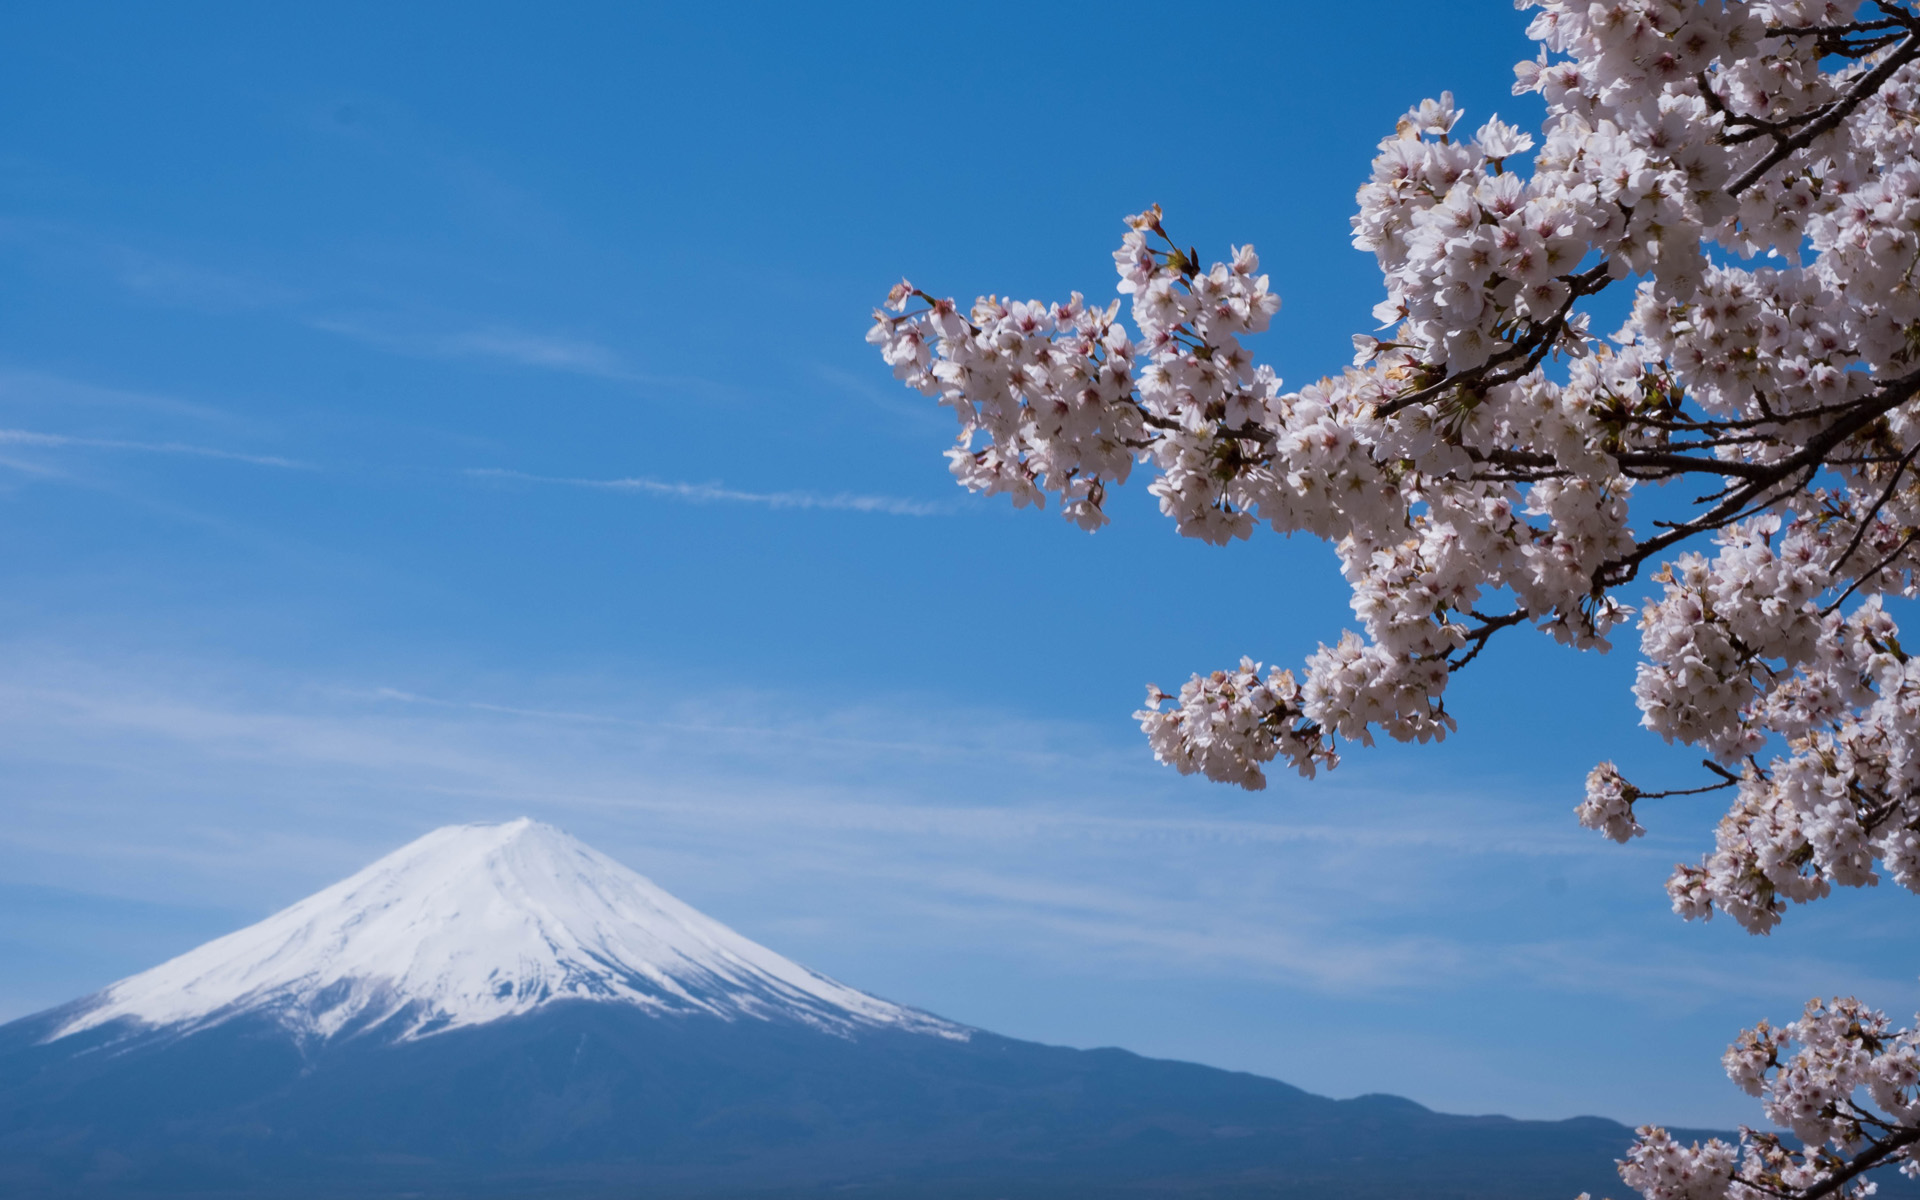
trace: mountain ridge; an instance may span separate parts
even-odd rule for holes
[[[1440,1114],[1396,1096],[1331,1100],[1261,1076],[1104,1050],[1040,1046],[980,1031],[965,1042],[876,1026],[836,1035],[796,1022],[725,1020],[706,1013],[652,1015],[629,1006],[568,1000],[499,1021],[401,1042],[355,1037],[300,1043],[261,1012],[193,1031],[95,1029],[52,1043],[32,1028],[0,1027],[0,1194],[38,1200],[364,1200],[646,1197],[650,1200],[802,1200],[860,1194],[918,1200],[1253,1200],[1399,1200],[1515,1200],[1615,1187],[1612,1164],[1632,1139],[1628,1129],[1599,1117],[1548,1122]]]

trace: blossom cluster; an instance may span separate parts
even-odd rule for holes
[[[1706,786],[1648,792],[1605,763],[1590,774],[1578,821],[1620,842],[1640,835],[1649,803],[1675,793],[1726,789],[1732,800],[1709,853],[1669,881],[1675,911],[1769,931],[1793,904],[1884,879],[1920,892],[1920,667],[1902,647],[1888,597],[1915,597],[1920,545],[1920,4],[1913,0],[1522,0],[1539,54],[1516,68],[1515,94],[1538,94],[1548,115],[1535,133],[1494,117],[1472,125],[1449,94],[1413,106],[1381,143],[1352,220],[1352,242],[1378,263],[1385,293],[1348,366],[1293,390],[1246,348],[1280,307],[1250,246],[1208,265],[1173,237],[1158,206],[1130,218],[1116,259],[1119,298],[1106,306],[981,298],[970,310],[903,282],[868,334],[902,381],[953,410],[960,428],[951,469],[968,488],[1061,509],[1087,530],[1106,523],[1108,494],[1138,468],[1179,532],[1217,545],[1265,530],[1323,538],[1337,550],[1357,625],[1318,647],[1298,675],[1253,663],[1194,677],[1174,695],[1152,687],[1138,718],[1157,757],[1181,770],[1257,789],[1275,762],[1309,775],[1336,763],[1343,742],[1439,740],[1454,728],[1446,686],[1502,630],[1529,625],[1574,648],[1606,650],[1617,628],[1637,620],[1642,658],[1633,690],[1645,728],[1706,755]],[[1648,1135],[1627,1168],[1647,1196],[1724,1195],[1756,1161],[1790,1194],[1833,1165],[1751,1138],[1743,1158],[1730,1147],[1683,1149]],[[1631,301],[1625,324],[1606,334],[1591,327],[1594,298],[1612,289]],[[1820,1062],[1813,1013],[1796,1025],[1797,1062]],[[1812,1094],[1776,1074],[1769,1097]]]
[[[1800,1019],[1777,1029],[1764,1023],[1743,1033],[1722,1059],[1729,1077],[1752,1096],[1760,1097],[1766,1117],[1800,1143],[1791,1147],[1779,1134],[1743,1130],[1738,1148],[1718,1138],[1683,1146],[1660,1127],[1643,1127],[1621,1168],[1622,1179],[1649,1200],[1766,1200],[1808,1193],[1860,1198],[1874,1193],[1867,1170],[1896,1166],[1909,1177],[1920,1177],[1920,1160],[1913,1155],[1920,1138],[1920,1032],[1892,1029],[1885,1015],[1850,998],[1811,1002]]]
[[[1157,758],[1186,774],[1201,773],[1213,779],[1233,782],[1255,790],[1265,786],[1260,764],[1282,754],[1310,779],[1320,766],[1333,767],[1339,761],[1328,736],[1303,716],[1300,689],[1291,672],[1276,669],[1261,677],[1262,664],[1244,657],[1237,669],[1192,678],[1175,698],[1149,685],[1147,709],[1138,714]],[[1161,704],[1177,701],[1177,708],[1161,712]]]
[[[1163,762],[1252,788],[1276,759],[1308,775],[1336,761],[1339,741],[1443,739],[1455,726],[1444,700],[1450,677],[1502,629],[1528,623],[1577,648],[1602,648],[1637,608],[1644,661],[1634,691],[1648,729],[1706,751],[1737,796],[1710,856],[1673,877],[1674,906],[1691,917],[1722,910],[1756,931],[1771,927],[1788,903],[1886,877],[1920,888],[1920,806],[1911,799],[1920,703],[1882,594],[1912,595],[1919,552],[1920,374],[1920,13],[1844,0],[1529,0],[1540,57],[1517,67],[1516,92],[1539,92],[1549,112],[1537,138],[1496,117],[1470,128],[1449,94],[1411,108],[1381,146],[1352,223],[1354,245],[1375,255],[1387,293],[1349,368],[1291,391],[1246,348],[1279,306],[1250,246],[1207,266],[1170,236],[1159,207],[1131,217],[1116,259],[1119,298],[1107,306],[982,298],[969,309],[902,283],[869,333],[901,380],[952,409],[960,425],[951,470],[968,487],[1062,510],[1088,530],[1106,523],[1108,491],[1147,465],[1150,491],[1183,534],[1220,544],[1264,528],[1334,543],[1359,625],[1309,654],[1302,675],[1250,683],[1250,667],[1197,676],[1175,696],[1153,688],[1138,718]],[[1617,838],[1632,835],[1643,790],[1596,770],[1579,818]],[[1678,519],[1636,529],[1634,498],[1667,481],[1708,494]],[[1584,303],[1609,286],[1633,288],[1630,319],[1607,339],[1590,331]],[[1624,595],[1646,567],[1656,594]]]

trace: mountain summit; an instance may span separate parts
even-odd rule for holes
[[[733,1019],[795,1021],[828,1030],[885,1027],[965,1038],[964,1028],[841,985],[758,944],[681,902],[643,876],[550,826],[524,818],[506,823],[450,826],[429,833],[346,879],[256,924],[110,986],[89,1000],[52,1034],[56,1040],[123,1019],[139,1026],[191,1029],[262,1014],[303,1038],[323,1040],[369,1030],[400,1041],[523,1015],[563,999],[625,1004],[659,1015],[699,1013]]]

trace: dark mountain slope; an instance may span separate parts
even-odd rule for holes
[[[626,1006],[570,1001],[490,1024],[395,1044],[374,1034],[303,1045],[272,1021],[245,1016],[190,1035],[102,1028],[41,1045],[58,1013],[0,1027],[0,1192],[13,1197],[560,1197],[887,1196],[950,1200],[1101,1197],[1570,1198],[1582,1190],[1620,1192],[1611,1164],[1631,1140],[1624,1126],[1593,1118],[1550,1123],[1441,1115],[1392,1096],[1332,1101],[1269,1079],[1109,1050],[1074,1051],[976,1033],[968,1042],[880,1028],[842,1037],[796,1023],[654,1016]]]

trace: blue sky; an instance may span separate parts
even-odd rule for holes
[[[1599,757],[1683,784],[1688,761],[1635,730],[1629,650],[1583,661],[1536,638],[1510,638],[1454,685],[1461,735],[1442,747],[1356,751],[1333,777],[1250,796],[1155,768],[1128,718],[1144,688],[1251,655],[1294,664],[1351,622],[1329,549],[1271,537],[1221,550],[1181,541],[1136,490],[1100,535],[958,492],[943,470],[949,420],[897,386],[861,339],[873,305],[902,273],[936,292],[1109,296],[1121,216],[1155,201],[1205,254],[1254,241],[1287,305],[1260,349],[1295,383],[1340,367],[1380,288],[1345,231],[1374,144],[1408,105],[1450,87],[1473,116],[1539,117],[1506,93],[1525,21],[1505,0],[1382,4],[1358,28],[1335,6],[888,6],[698,8],[330,5],[302,16],[250,6],[18,6],[0,16],[0,1020],[69,999],[284,905],[437,824],[531,814],[563,826],[757,939],[863,988],[1018,1037],[1132,1049],[1259,1071],[1332,1095],[1391,1090],[1451,1110],[1725,1123],[1754,1118],[1716,1063],[1737,1028],[1838,989],[1908,1012],[1918,1000],[1910,897],[1885,888],[1797,914],[1770,940],[1672,918],[1659,883],[1709,842],[1716,798],[1670,801],[1648,839],[1621,850],[1573,827],[1579,781]]]

